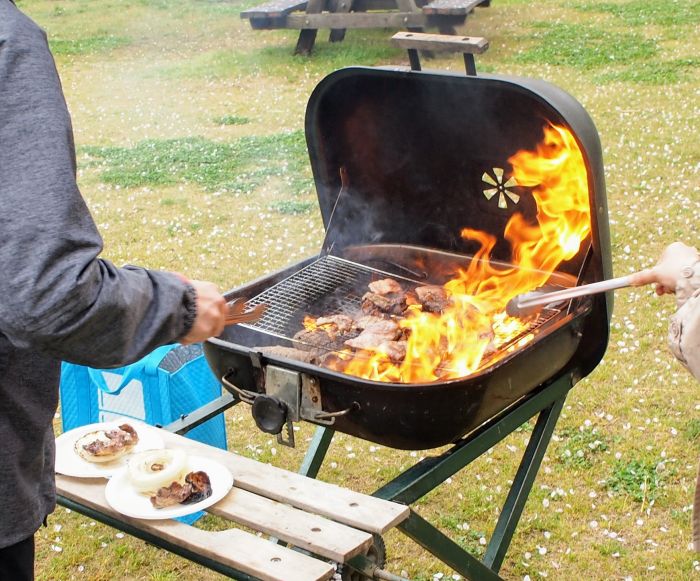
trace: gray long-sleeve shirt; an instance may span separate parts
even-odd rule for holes
[[[53,417],[57,408],[60,359],[98,367],[125,365],[186,334],[192,323],[194,304],[193,289],[176,275],[133,267],[118,268],[99,257],[103,243],[76,184],[75,155],[71,122],[45,33],[8,0],[0,0],[0,549],[30,537],[55,506]]]

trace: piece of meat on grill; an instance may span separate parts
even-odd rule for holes
[[[376,323],[380,323],[388,319],[384,316],[368,315],[363,315],[356,319],[354,323],[356,329],[363,330],[372,325]]]
[[[363,294],[361,308],[364,313],[371,315],[380,315],[384,314],[391,315],[402,315],[407,307],[406,294],[402,292],[383,295],[370,292]]]
[[[407,345],[407,341],[386,341],[380,345],[378,351],[386,353],[388,357],[393,363],[398,364],[402,362],[406,357]]]
[[[345,340],[355,337],[358,333],[358,330],[353,329],[347,333],[327,332],[324,327],[320,327],[310,330],[304,329],[296,333],[293,337],[293,344],[296,349],[312,353],[315,357],[320,357],[324,352],[342,349]]]
[[[441,313],[451,306],[452,306],[452,302],[444,287],[436,285],[428,285],[424,286],[415,287],[415,292],[417,296],[418,302],[422,305],[424,310],[427,311],[437,313]]]
[[[399,338],[401,334],[401,330],[398,324],[394,320],[387,319],[375,322],[367,326],[357,337],[345,341],[345,345],[354,349],[377,350],[382,343],[393,341]]]
[[[392,293],[401,293],[403,290],[400,284],[396,281],[390,278],[385,278],[387,279],[383,279],[371,282],[368,285],[370,292],[380,295],[386,295]]]
[[[354,324],[353,319],[346,315],[338,314],[335,315],[319,317],[315,322],[317,326],[322,328],[330,335],[347,333],[353,330]]]

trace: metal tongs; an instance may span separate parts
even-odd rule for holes
[[[652,270],[643,270],[630,275],[552,292],[536,291],[518,295],[509,301],[506,307],[507,314],[513,317],[525,317],[537,311],[544,306],[556,304],[565,300],[609,291],[632,286],[641,286],[653,282],[654,278]]]
[[[243,323],[252,323],[258,321],[266,311],[269,305],[263,303],[259,304],[248,310],[247,298],[239,297],[228,302],[228,313],[225,320],[225,324],[228,325]]]

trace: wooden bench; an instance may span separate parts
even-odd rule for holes
[[[428,3],[423,0],[276,0],[241,12],[241,17],[249,20],[253,29],[299,29],[300,33],[295,54],[308,54],[312,50],[318,29],[327,28],[331,30],[329,41],[334,42],[343,40],[346,28],[395,28],[418,32],[427,27],[437,27],[442,34],[455,34],[455,27],[464,23],[467,16],[477,6],[487,6],[490,0],[434,0]]]
[[[275,0],[241,12],[241,18],[248,19],[253,29],[284,28],[285,19],[292,12],[305,10],[307,5],[307,0]]]
[[[317,581],[329,579],[336,573],[332,562],[341,563],[368,553],[373,542],[373,534],[383,534],[408,518],[410,509],[406,506],[355,492],[249,459],[163,431],[162,435],[167,447],[181,448],[192,454],[212,458],[228,467],[234,478],[234,487],[226,497],[206,510],[230,522],[284,541],[287,547],[234,527],[221,531],[207,531],[172,520],[143,520],[130,518],[117,513],[108,505],[104,493],[105,479],[76,478],[60,475],[56,477],[59,503],[236,579],[242,574],[266,581]]]
[[[421,8],[424,14],[431,15],[465,16],[473,11],[476,7],[484,4],[484,0],[434,0]]]

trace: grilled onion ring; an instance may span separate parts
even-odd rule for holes
[[[182,482],[188,470],[187,456],[184,451],[176,449],[158,449],[144,451],[131,456],[128,461],[128,471],[129,479],[134,489],[141,493],[152,495],[161,487],[168,487],[174,482]]]

